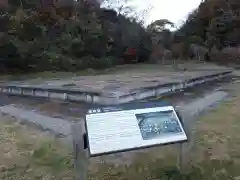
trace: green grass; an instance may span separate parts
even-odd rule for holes
[[[34,163],[39,165],[49,167],[54,172],[59,172],[66,169],[67,168],[72,168],[72,162],[70,158],[70,157],[60,155],[52,144],[51,142],[46,142],[42,144],[41,145],[41,146],[33,151],[32,158]]]

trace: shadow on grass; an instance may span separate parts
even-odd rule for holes
[[[174,165],[165,165],[165,160],[158,160],[153,163],[146,163],[149,165],[144,164],[132,165],[128,167],[119,167],[121,168],[107,167],[103,168],[98,172],[92,175],[91,180],[105,180],[109,179],[114,180],[147,180],[145,179],[152,180],[236,180],[237,174],[239,167],[236,166],[233,161],[228,161],[212,160],[207,161],[202,164],[188,165],[190,166],[184,170],[186,171],[182,172]]]
[[[33,162],[37,165],[38,165],[50,168],[52,171],[53,172],[59,172],[68,169],[72,169],[72,160],[70,154],[69,156],[63,155],[56,149],[54,147],[51,142],[45,142],[37,149],[35,149],[32,155]]]
[[[161,168],[159,168],[159,161],[156,165],[156,168],[152,168],[151,173],[157,178],[155,179],[164,180],[215,180],[231,180],[236,179],[237,176],[238,178],[240,167],[236,164],[235,164],[233,160],[206,160],[205,158],[205,161],[201,163],[197,164],[193,164],[189,165],[184,172],[180,172],[176,167],[172,166]]]
[[[129,166],[122,166],[116,167],[104,164],[105,165],[100,165],[99,169],[94,173],[90,171],[89,175],[89,179],[92,180],[147,180],[145,179],[154,180],[218,180],[235,180],[238,174],[240,167],[235,164],[233,160],[207,160],[205,159],[203,163],[195,164],[189,164],[184,171],[181,172],[175,165],[175,161],[170,158],[166,159],[158,159],[154,161],[148,160],[147,158],[145,162],[137,162]],[[57,174],[61,172],[72,170],[72,157],[60,154],[54,147],[51,143],[47,142],[42,144],[39,148],[34,150],[32,157],[34,164],[43,167],[49,168],[53,174]]]
[[[233,160],[207,160],[205,159],[203,163],[195,164],[189,164],[182,173],[175,165],[175,161],[170,158],[165,159],[158,159],[154,161],[148,160],[144,162],[137,162],[129,166],[122,166],[116,167],[104,164],[105,165],[100,165],[99,169],[94,173],[90,171],[89,174],[89,179],[92,180],[147,180],[145,179],[154,180],[218,180],[235,180],[238,176],[240,167],[235,164]],[[39,148],[34,150],[32,157],[34,164],[39,166],[49,168],[53,174],[57,174],[61,172],[72,170],[72,157],[60,154],[54,147],[51,143],[47,142],[42,144]]]

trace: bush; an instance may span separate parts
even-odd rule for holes
[[[127,47],[136,48],[141,61],[146,61],[151,51],[151,42],[148,34],[141,25],[121,15],[117,15],[114,11],[108,11],[100,9],[94,10],[84,4],[77,6],[73,9],[68,7],[60,7],[56,5],[49,8],[35,10],[31,3],[29,7],[24,0],[24,9],[18,8],[19,6],[15,4],[11,6],[8,12],[4,12],[0,17],[1,26],[0,43],[1,63],[0,67],[3,69],[10,69],[28,71],[61,70],[68,71],[74,71],[79,69],[92,68],[107,68],[121,63],[119,60]],[[108,17],[113,14],[115,17]]]
[[[216,50],[218,49],[212,50],[212,52],[210,53],[210,57],[211,61],[213,61],[226,64],[235,63],[240,63],[240,47],[228,47],[226,48],[225,48],[221,50]]]

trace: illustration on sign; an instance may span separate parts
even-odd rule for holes
[[[164,111],[160,112],[154,112],[138,114],[135,115],[137,119],[138,123],[142,136],[143,139],[146,140],[156,138],[158,138],[162,136],[168,136],[169,134],[180,133],[182,131],[178,122],[176,116],[174,116],[172,111]]]

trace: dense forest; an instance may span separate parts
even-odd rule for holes
[[[44,4],[42,0],[29,1],[27,0],[7,0],[1,1],[0,28],[0,68],[1,72],[5,72],[24,71],[25,72],[49,70],[74,71],[89,68],[105,68],[126,63],[149,62],[154,62],[167,61],[173,59],[195,59],[225,63],[236,63],[240,62],[240,0],[204,0],[197,9],[190,13],[189,17],[181,27],[173,32],[168,29],[166,25],[174,26],[174,24],[165,19],[155,21],[146,28],[136,17],[132,17],[126,16],[113,10],[105,9],[93,6],[85,1],[75,1],[71,0],[53,1]]]
[[[240,0],[206,0],[201,3],[199,7],[191,13],[183,26],[178,30],[176,34],[180,37],[180,41],[192,40],[196,39],[197,43],[207,48],[208,58],[207,60],[210,60],[223,63],[240,63]]]
[[[1,29],[0,32],[0,67],[2,72],[7,71],[17,71],[21,70],[25,72],[31,71],[54,70],[73,71],[88,68],[104,68],[125,63],[124,61],[128,48],[134,48],[135,52],[138,56],[139,61],[147,60],[151,50],[151,38],[139,22],[138,24],[135,19],[131,19],[119,14],[112,10],[98,8],[84,1],[67,1],[67,3],[58,2],[50,3],[43,5],[40,0],[30,1],[22,0],[20,4],[9,0],[7,7],[3,6],[0,18]]]

